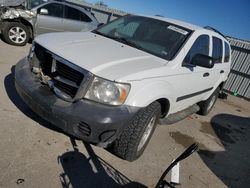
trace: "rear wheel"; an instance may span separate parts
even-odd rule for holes
[[[198,114],[202,115],[206,115],[211,111],[217,100],[220,90],[219,86],[208,99],[204,101],[199,102],[198,104],[200,108],[200,111],[199,109]]]
[[[18,46],[24,46],[29,40],[30,39],[30,35],[29,28],[23,24],[18,22],[5,22],[4,25],[5,23],[3,30],[3,38],[7,43]]]
[[[158,102],[154,102],[150,104],[150,105],[143,109],[139,111],[132,121],[124,131],[123,131],[118,139],[114,141],[112,152],[116,155],[124,159],[129,161],[133,161],[140,157],[145,149],[154,131],[161,113],[161,107],[159,103]]]

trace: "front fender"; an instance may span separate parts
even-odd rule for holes
[[[171,108],[172,104],[171,106],[174,96],[174,88],[168,82],[164,81],[155,81],[141,80],[143,81],[138,81],[131,83],[131,90],[129,96],[126,101],[127,106],[128,105],[140,107],[145,107],[147,106],[154,101],[164,98],[164,99],[168,99]]]

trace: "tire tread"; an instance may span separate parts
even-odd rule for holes
[[[137,147],[144,132],[145,127],[153,115],[154,114],[156,114],[157,118],[155,124],[157,124],[159,117],[161,109],[160,105],[158,102],[154,102],[150,104],[150,105],[143,109],[138,112],[135,117],[132,121],[121,134],[119,138],[114,142],[113,149],[113,153],[119,157],[129,161],[133,161],[137,159],[143,152],[153,133],[156,125],[154,127],[149,138],[144,146],[138,154],[137,149]]]

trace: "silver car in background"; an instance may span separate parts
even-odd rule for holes
[[[99,23],[92,13],[87,10],[84,8],[74,4],[65,2],[51,2],[44,4],[37,7],[32,10],[37,12],[35,30],[35,35],[38,35],[44,33],[52,32],[73,31],[91,30],[96,28],[97,27]]]
[[[77,5],[73,3],[56,1],[48,1],[50,2],[43,3],[39,2],[40,5],[36,7],[29,10],[28,9],[29,6],[23,7],[18,6],[17,8],[12,7],[8,7],[4,10],[2,12],[0,16],[0,29],[4,40],[8,43],[14,45],[20,46],[24,45],[31,39],[40,34],[51,32],[76,31],[86,31],[95,29],[99,24],[99,23],[93,14],[82,6]],[[25,3],[25,5],[30,5],[30,0],[29,3]]]

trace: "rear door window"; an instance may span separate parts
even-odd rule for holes
[[[76,21],[91,22],[92,20],[85,14],[79,10],[71,7],[66,6],[65,9],[65,18],[68,19],[74,20]]]
[[[216,64],[217,63],[221,63],[222,61],[222,40],[216,37],[213,37],[212,39],[213,41],[213,45],[212,56],[214,59]]]
[[[192,59],[194,55],[198,54],[209,55],[209,36],[207,35],[202,35],[198,37],[193,44],[185,58],[183,62],[183,63],[188,64],[192,63],[191,62],[191,58]]]

